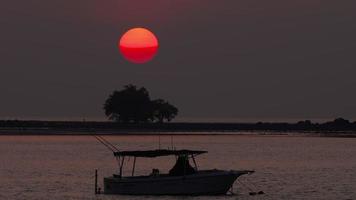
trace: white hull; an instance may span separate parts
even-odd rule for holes
[[[151,176],[123,177],[124,178],[110,177],[104,178],[104,193],[107,194],[141,195],[213,195],[226,194],[236,179],[241,175],[250,173],[252,171],[233,171],[211,170],[204,171],[200,171],[195,174],[183,176],[169,176],[167,175]]]

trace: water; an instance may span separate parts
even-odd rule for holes
[[[100,183],[102,187],[102,177],[111,175],[117,168],[117,164],[111,153],[91,136],[0,136],[0,199],[37,199],[98,199],[102,200],[119,199],[238,199],[356,199],[356,139],[344,138],[299,137],[285,136],[174,136],[174,145],[178,148],[187,148],[209,150],[208,154],[199,156],[197,160],[200,168],[239,169],[254,169],[256,173],[239,179],[244,184],[257,191],[262,190],[267,194],[258,196],[250,196],[248,189],[236,181],[233,189],[238,190],[237,194],[232,196],[206,197],[171,197],[167,196],[157,197],[114,196],[94,195],[94,169],[99,169]],[[118,145],[119,148],[129,150],[158,148],[158,136],[105,136],[108,140]],[[137,159],[137,174],[148,174],[152,168],[158,168],[162,171],[168,171],[173,164],[173,158],[165,157],[161,159]],[[161,147],[171,147],[171,136],[161,136]],[[132,160],[130,160],[125,170],[126,174],[130,173]]]

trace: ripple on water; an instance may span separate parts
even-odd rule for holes
[[[209,154],[198,157],[199,167],[206,168],[237,169],[253,169],[257,172],[249,176],[241,177],[240,181],[256,191],[263,190],[265,195],[250,196],[248,189],[238,182],[234,183],[234,188],[238,190],[237,195],[212,197],[151,197],[119,196],[120,199],[214,199],[335,199],[356,199],[356,140],[347,138],[278,137],[242,136],[174,136],[174,143],[177,148],[187,148],[208,150]],[[0,184],[0,199],[47,199],[55,200],[64,199],[101,199],[105,200],[118,199],[118,196],[103,196],[95,197],[93,193],[94,169],[99,169],[100,181],[103,176],[111,175],[117,168],[116,163],[111,154],[91,137],[85,136],[0,136],[0,157],[4,162],[0,162],[0,171],[1,175]],[[114,136],[106,138],[116,144],[122,149],[149,149],[157,147],[157,136]],[[150,160],[142,159],[137,159],[137,174],[148,174],[152,168],[158,168],[162,171],[167,171],[173,164],[173,159],[168,158]],[[161,146],[170,146],[171,136],[161,136]],[[128,167],[125,172],[131,171]],[[132,160],[128,161],[132,164]]]

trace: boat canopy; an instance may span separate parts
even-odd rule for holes
[[[120,151],[114,152],[114,156],[119,157],[131,156],[132,157],[151,157],[149,158],[156,157],[166,156],[175,155],[177,156],[182,155],[193,155],[193,156],[205,153],[207,153],[207,151],[189,150],[184,150],[186,149],[180,150],[174,150],[162,149],[159,149],[155,150],[137,151]]]

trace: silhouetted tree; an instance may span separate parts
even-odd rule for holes
[[[299,129],[305,130],[308,129],[312,129],[313,127],[313,123],[309,120],[303,120],[305,121],[300,121],[296,124],[296,128]]]
[[[133,122],[137,123],[142,122],[154,121],[163,122],[164,120],[171,121],[178,113],[178,109],[174,106],[170,104],[166,101],[162,99],[151,101],[148,91],[144,87],[138,88],[133,85],[126,85],[123,90],[119,91],[114,91],[109,97],[106,101],[104,105],[105,114],[112,120],[119,122],[125,122],[123,123]]]
[[[346,130],[353,126],[352,125],[349,120],[347,120],[343,118],[336,118],[336,119],[330,122],[327,122],[322,125],[325,127],[327,128],[325,129],[340,130]]]
[[[106,101],[104,105],[105,114],[110,118],[108,119],[114,120],[120,122],[136,122],[134,123],[143,122],[147,122],[152,116],[152,106],[148,91],[144,87],[138,88],[133,85],[126,85],[123,90],[119,91],[114,91],[109,97]]]
[[[153,108],[153,119],[156,120],[161,123],[165,120],[166,120],[169,122],[173,119],[175,118],[178,113],[178,109],[174,106],[170,104],[166,101],[162,99],[158,99],[153,101],[152,100]]]
[[[340,126],[348,126],[350,123],[350,121],[343,118],[336,118],[333,122],[335,125]]]

